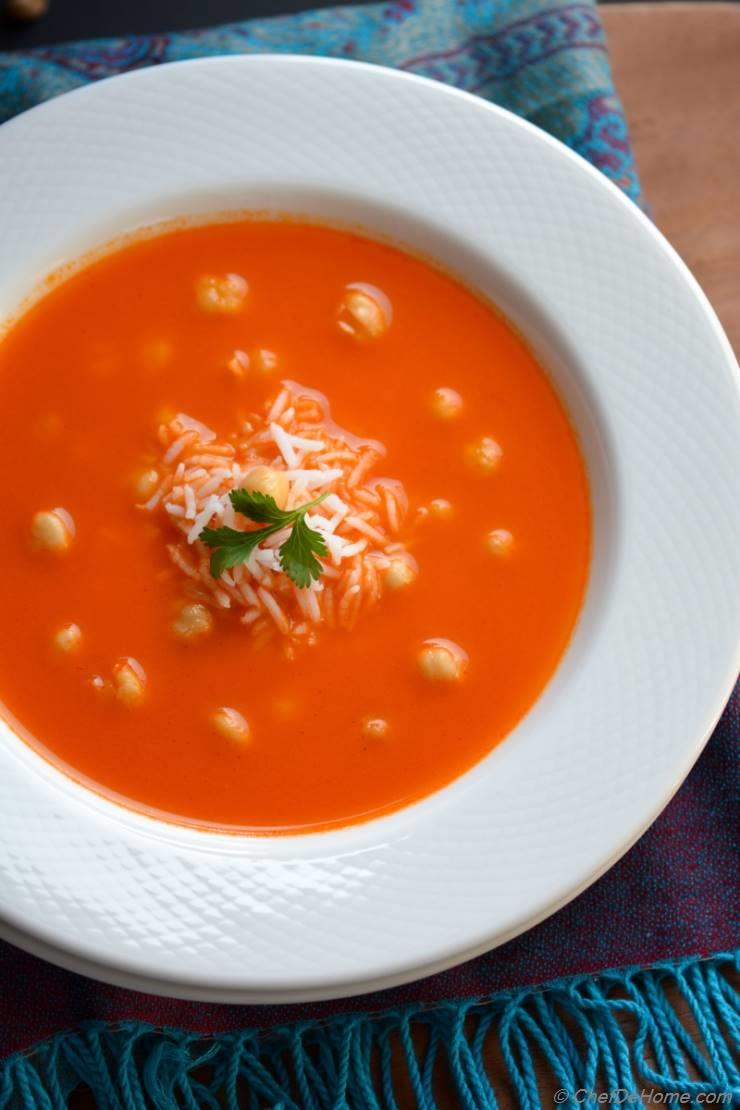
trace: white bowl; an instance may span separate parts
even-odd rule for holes
[[[357,224],[426,252],[497,301],[526,332],[561,392],[580,434],[592,481],[597,539],[588,596],[573,642],[543,696],[505,742],[462,778],[422,802],[364,825],[319,834],[265,839],[222,835],[171,826],[118,807],[69,780],[2,726],[0,756],[0,910],[2,934],[25,947],[107,980],[167,994],[227,1001],[299,1000],[358,993],[428,974],[507,940],[563,905],[611,865],[644,831],[683,780],[718,718],[738,669],[740,506],[740,401],[736,360],[696,281],[647,219],[595,170],[554,140],[501,109],[439,84],[377,67],[307,57],[219,58],[149,69],[72,92],[0,128],[0,313],[12,313],[45,272],[118,234],[154,220],[235,208],[270,208]]]

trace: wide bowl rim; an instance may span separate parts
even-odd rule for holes
[[[69,966],[118,983],[182,997],[197,997],[223,1001],[296,1001],[376,990],[444,969],[515,936],[564,905],[601,875],[637,840],[676,791],[700,753],[730,693],[740,665],[740,634],[736,634],[734,650],[702,716],[703,726],[663,784],[656,801],[626,823],[617,845],[575,883],[559,889],[537,912],[509,919],[508,926],[491,930],[490,924],[467,930],[464,946],[458,941],[425,949],[424,957],[412,966],[406,957],[395,961],[386,955],[381,974],[377,970],[367,979],[344,972],[331,976],[325,967],[313,976],[303,973],[300,986],[293,989],[286,979],[265,980],[217,978],[211,970],[158,977],[150,954],[141,959],[122,949],[118,959],[92,945],[89,937],[67,935],[61,944],[58,924],[37,917],[29,928],[29,911],[19,915],[12,907],[2,907],[0,931],[16,944],[46,954]],[[62,113],[71,113],[75,104],[95,103],[106,88],[138,85],[153,88],[173,80],[173,74],[263,68],[268,72],[297,66],[313,72],[362,73],[379,82],[390,81],[400,88],[417,87],[423,100],[429,93],[488,114],[553,152],[580,177],[622,210],[669,262],[672,272],[700,311],[716,348],[716,366],[723,360],[740,398],[740,373],[728,341],[713,310],[687,267],[659,232],[629,199],[596,169],[558,141],[505,109],[417,75],[348,60],[297,55],[254,55],[205,58],[174,63],[160,69],[136,71],[67,93],[56,101],[42,104],[0,128],[0,149],[26,134],[29,120],[53,120],[64,101],[69,106]],[[99,798],[95,807],[110,805]]]

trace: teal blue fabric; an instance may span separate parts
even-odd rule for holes
[[[494,1045],[503,1063],[508,1095],[526,1110],[540,1110],[540,1084],[556,1092],[555,1104],[593,1105],[599,1091],[609,1093],[611,1105],[641,1105],[645,1092],[656,1088],[684,1106],[740,1105],[740,999],[726,973],[739,970],[738,957],[725,954],[713,958],[575,978],[541,988],[505,991],[492,998],[397,1009],[379,1014],[351,1013],[320,1023],[300,1022],[265,1030],[251,1029],[208,1036],[136,1022],[88,1023],[49,1040],[30,1055],[19,1053],[0,1066],[0,1110],[62,1110],[71,1092],[84,1083],[104,1110],[146,1110],[271,1108],[275,1110],[398,1110],[401,1086],[407,1092],[403,1105],[435,1110],[443,1071],[451,1078],[458,1106],[466,1110],[496,1110],[497,1099],[486,1062]],[[696,1029],[688,1028],[685,1011]]]

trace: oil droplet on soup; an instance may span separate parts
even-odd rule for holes
[[[539,695],[567,646],[585,592],[592,528],[587,478],[573,429],[554,389],[523,340],[489,304],[450,276],[402,251],[349,232],[297,223],[243,220],[149,236],[81,269],[49,292],[9,329],[0,346],[0,418],[6,455],[25,461],[6,493],[7,538],[1,551],[0,604],[13,636],[0,640],[0,699],[30,744],[99,789],[169,819],[266,832],[330,827],[392,810],[451,782],[502,740]],[[115,352],[115,368],[102,374],[100,352]]]

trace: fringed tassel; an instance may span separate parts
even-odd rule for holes
[[[740,1102],[740,1000],[727,975],[740,969],[740,953],[637,970],[607,972],[596,978],[581,976],[540,989],[503,992],[489,999],[337,1017],[318,1024],[303,1023],[211,1037],[136,1023],[90,1024],[58,1036],[28,1053],[14,1055],[0,1066],[0,1110],[64,1110],[70,1093],[79,1086],[88,1087],[101,1110],[243,1110],[397,1110],[400,1098],[424,1110],[436,1108],[441,1083],[454,1086],[456,1103],[464,1110],[498,1110],[494,1084],[526,1110],[556,1103],[594,1104],[598,1092],[612,1092],[611,1105],[640,1102],[645,1090],[666,1092],[683,1105],[734,1105]],[[498,1080],[490,1081],[492,1058]],[[404,1093],[397,1091],[400,1076]]]

